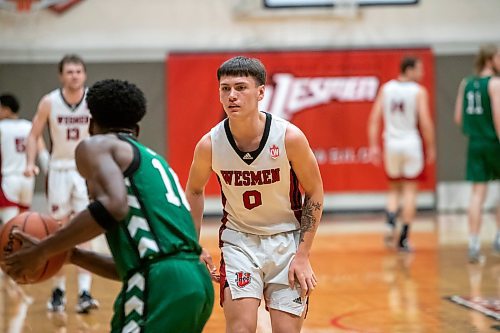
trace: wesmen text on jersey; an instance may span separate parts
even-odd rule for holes
[[[227,119],[221,122],[211,130],[212,152],[212,168],[217,175],[221,186],[223,207],[224,211],[223,222],[227,228],[253,234],[264,235],[270,235],[299,229],[302,200],[298,182],[288,159],[285,147],[285,134],[289,122],[266,112],[266,123],[264,133],[258,149],[252,152],[243,152],[239,150],[230,131]]]

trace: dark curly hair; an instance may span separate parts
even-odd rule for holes
[[[136,125],[144,116],[146,112],[146,101],[143,92],[134,84],[127,81],[112,79],[105,79],[97,82],[88,89],[86,99],[90,113],[94,121],[100,126],[107,128],[120,128],[135,129]]]
[[[19,109],[19,103],[17,99],[14,95],[10,94],[4,94],[0,95],[0,105],[10,108],[10,109],[13,113],[17,113]]]
[[[266,70],[264,66],[260,60],[255,58],[250,58],[242,56],[236,56],[224,62],[219,68],[217,72],[217,76],[219,83],[222,76],[240,76],[253,77],[258,85],[265,85],[266,81]]]

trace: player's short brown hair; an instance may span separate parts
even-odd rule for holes
[[[253,77],[258,85],[265,85],[266,81],[266,70],[264,66],[261,61],[255,58],[250,58],[242,56],[236,56],[226,61],[221,65],[217,71],[217,76],[219,83],[222,76],[247,76]]]
[[[75,54],[67,54],[62,58],[58,64],[58,69],[60,74],[62,74],[63,73],[64,65],[70,63],[75,64],[79,64],[83,66],[84,71],[86,71],[86,67],[85,63],[81,57]]]

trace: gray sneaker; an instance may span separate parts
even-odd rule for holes
[[[497,232],[496,236],[493,243],[493,254],[497,256],[500,256],[500,232]]]
[[[396,244],[395,245],[396,234],[396,230],[395,226],[388,223],[387,224],[387,229],[385,232],[383,240],[384,241],[384,245],[388,248],[394,248]]]
[[[468,259],[469,263],[474,264],[479,264],[484,262],[484,256],[481,254],[480,249],[469,248],[468,253]]]

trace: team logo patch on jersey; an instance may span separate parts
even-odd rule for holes
[[[242,272],[236,272],[236,282],[238,287],[241,288],[242,288],[251,283],[251,273],[240,271]]]
[[[279,151],[279,147],[276,145],[272,145],[270,148],[270,153],[272,158],[274,159],[278,158],[280,153]]]

